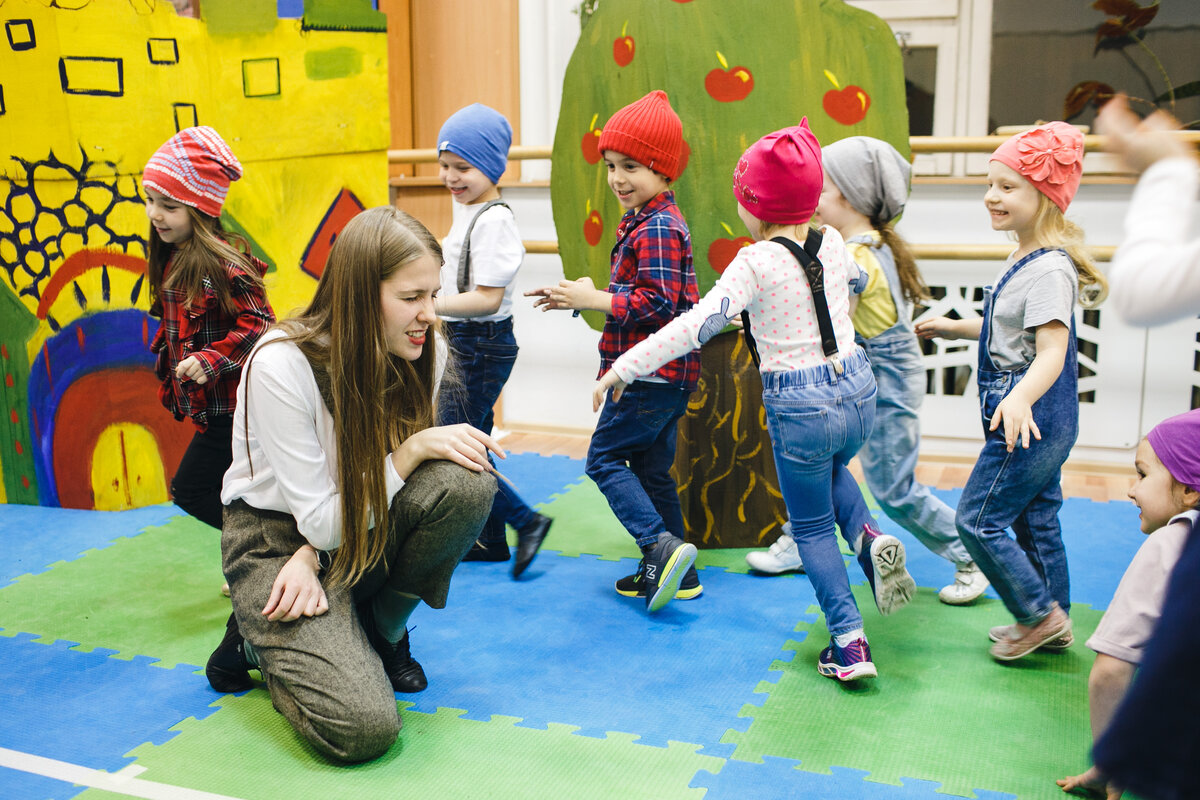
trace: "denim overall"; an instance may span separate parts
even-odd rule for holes
[[[912,322],[912,308],[905,298],[892,251],[888,246],[875,247],[876,238],[868,234],[847,239],[847,243],[861,243],[871,247],[883,270],[897,313],[897,323],[869,340],[856,334],[856,341],[866,350],[878,389],[873,431],[858,455],[868,488],[887,516],[907,530],[930,551],[956,564],[964,564],[973,560],[960,540],[955,521],[955,512],[915,478],[920,439],[919,411],[926,392],[926,369]],[[870,518],[869,511],[851,495],[861,495],[856,485],[845,497],[839,495],[835,484],[834,506],[844,538],[855,537]]]
[[[438,425],[467,423],[486,433],[491,433],[494,421],[493,409],[513,369],[518,353],[518,346],[514,335],[512,317],[495,321],[455,320],[444,323],[458,361],[461,383],[443,394],[438,411]],[[478,539],[486,545],[501,545],[506,543],[506,522],[519,529],[532,522],[535,513],[506,481],[500,481],[493,509]]]
[[[1006,272],[994,290],[986,286],[978,355],[979,363],[977,377],[985,444],[960,498],[956,520],[963,543],[1019,624],[1034,625],[1051,613],[1053,601],[1069,612],[1069,577],[1058,514],[1062,501],[1060,470],[1078,436],[1078,374],[1075,326],[1072,318],[1067,351],[1061,374],[1031,409],[1042,439],[1030,438],[1028,450],[1017,444],[1012,453],[1007,452],[1002,423],[995,432],[987,430],[997,407],[1028,370],[1028,364],[1017,370],[999,370],[988,352],[994,300],[1018,271],[1050,250],[1041,249],[1024,257]],[[1005,530],[1011,526],[1015,540]]]
[[[793,371],[762,373],[763,401],[780,486],[790,517],[791,532],[832,636],[862,628],[862,619],[851,591],[844,558],[839,550],[835,530],[835,495],[849,508],[856,503],[865,511],[866,507],[856,481],[846,466],[869,436],[874,422],[876,386],[865,351],[856,346],[852,354],[841,361],[842,371],[839,375],[832,362]]]

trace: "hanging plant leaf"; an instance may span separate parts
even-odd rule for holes
[[[1064,100],[1064,120],[1069,120],[1083,111],[1090,104],[1098,108],[1112,98],[1115,94],[1115,90],[1110,85],[1096,81],[1086,81],[1077,84],[1069,91]]]
[[[1156,17],[1158,10],[1157,2],[1144,8],[1132,0],[1096,0],[1091,6],[1109,15],[1108,19],[1098,27],[1094,54],[1102,50],[1118,50],[1133,43],[1144,34],[1143,29]]]
[[[1170,101],[1172,94],[1175,100],[1179,100],[1200,95],[1200,80],[1194,81],[1175,87],[1173,93],[1170,92],[1164,93],[1153,99],[1156,104]]]

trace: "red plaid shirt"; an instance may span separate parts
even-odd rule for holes
[[[648,337],[698,301],[698,288],[692,261],[692,251],[689,228],[674,200],[673,192],[668,190],[651,199],[638,213],[627,212],[617,227],[608,292],[612,294],[612,313],[607,316],[599,346],[601,361],[599,375],[603,375],[620,355]],[[700,356],[697,350],[661,366],[653,375],[688,391],[696,387],[700,373]]]
[[[231,315],[222,310],[216,293],[206,279],[203,293],[191,308],[185,305],[186,294],[182,289],[162,288],[159,294],[163,310],[161,323],[150,348],[157,354],[156,373],[162,382],[159,391],[159,400],[179,420],[189,416],[200,430],[205,430],[209,416],[232,415],[236,404],[236,392],[243,364],[257,340],[275,322],[275,315],[262,289],[244,278],[244,270],[228,262],[224,266],[229,280],[236,313]],[[180,380],[175,373],[176,366],[189,356],[196,356],[209,379],[202,386],[187,378]],[[268,268],[262,261],[249,256],[252,265],[263,275]],[[167,263],[163,279],[170,273],[171,262]]]

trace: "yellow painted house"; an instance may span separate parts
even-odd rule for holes
[[[156,330],[144,285],[146,221],[139,172],[153,151],[179,129],[198,124],[216,127],[242,161],[246,175],[231,188],[222,217],[227,227],[243,232],[270,267],[268,296],[280,317],[308,302],[334,234],[359,209],[386,203],[389,134],[385,18],[365,0],[307,0],[302,19],[279,19],[274,0],[204,0],[202,19],[179,17],[169,3],[158,0],[9,0],[0,4],[0,142],[8,156],[0,165],[0,370],[0,501],[110,510],[167,501],[168,479],[193,432],[189,422],[178,423],[158,404],[148,342]]]

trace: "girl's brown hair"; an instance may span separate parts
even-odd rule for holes
[[[1066,218],[1058,206],[1045,195],[1039,192],[1039,204],[1033,221],[1033,237],[1041,247],[1064,249],[1075,265],[1078,274],[1079,304],[1085,308],[1092,308],[1099,305],[1107,297],[1108,283],[1084,245],[1084,233],[1080,227]]]
[[[443,254],[435,237],[415,218],[389,205],[361,212],[346,225],[334,243],[312,301],[302,313],[278,324],[289,335],[277,341],[293,341],[311,362],[327,368],[333,403],[331,409],[337,446],[337,478],[342,508],[342,535],[326,580],[333,586],[351,586],[383,559],[390,523],[390,511],[385,485],[385,458],[410,436],[434,424],[434,392],[439,352],[444,352],[439,324],[430,325],[428,340],[419,358],[411,362],[390,353],[385,337],[379,285],[405,266],[425,256],[433,256],[440,266]]]
[[[892,251],[903,297],[910,303],[916,305],[930,298],[929,290],[907,243],[895,230],[890,220],[873,219],[870,224],[880,235],[883,244]],[[901,308],[897,310],[898,314],[902,312]]]
[[[162,309],[160,293],[163,288],[183,289],[186,306],[192,306],[204,292],[206,282],[216,294],[220,308],[230,315],[236,313],[228,274],[223,264],[233,264],[242,279],[262,289],[264,279],[248,258],[249,246],[245,238],[238,234],[225,230],[218,218],[209,216],[181,202],[188,214],[193,233],[186,242],[176,245],[164,242],[151,224],[148,236],[147,272],[152,316],[161,317]],[[173,259],[170,274],[164,277],[167,265]]]

